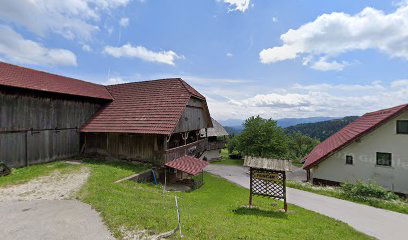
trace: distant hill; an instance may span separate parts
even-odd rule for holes
[[[334,117],[310,117],[308,118],[290,118],[278,119],[277,122],[278,126],[285,128],[299,124],[306,123],[312,123],[324,121],[328,120],[337,119]],[[243,125],[244,120],[236,119],[229,119],[227,120],[223,120],[219,121],[230,135],[236,135],[240,133],[243,129],[242,123]]]
[[[228,133],[230,136],[234,136],[239,134],[243,129],[243,127],[241,126],[224,126],[224,128]]]
[[[303,123],[288,127],[285,129],[288,133],[299,132],[303,134],[311,137],[316,138],[322,141],[326,139],[344,127],[358,118],[358,116],[349,116],[344,118],[312,123]]]
[[[277,120],[277,123],[279,127],[285,128],[299,124],[308,123],[312,123],[330,120],[337,119],[336,117],[311,117],[307,118],[285,118]]]

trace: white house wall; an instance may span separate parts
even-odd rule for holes
[[[396,120],[408,120],[408,110],[406,112],[393,119],[362,138],[357,142],[351,144],[323,161],[311,170],[311,177],[321,179],[339,182],[354,182],[358,180],[368,181],[371,180],[393,191],[408,194],[408,134],[396,134]],[[376,152],[381,152],[392,153],[392,167],[376,166]],[[353,165],[346,165],[346,155],[353,155]]]

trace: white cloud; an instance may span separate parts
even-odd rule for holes
[[[70,51],[65,49],[47,48],[43,46],[37,42],[25,39],[19,34],[14,31],[8,26],[0,25],[0,54],[4,56],[4,58],[13,62],[24,64],[39,65],[77,65],[76,57],[74,53]]]
[[[224,0],[224,2],[229,4],[231,6],[230,11],[239,11],[244,12],[248,9],[250,4],[250,0]]]
[[[125,57],[138,58],[146,61],[171,65],[175,65],[175,60],[184,58],[178,55],[174,52],[170,50],[171,51],[164,51],[156,52],[149,50],[142,46],[138,46],[134,47],[130,44],[125,44],[124,46],[118,47],[107,46],[104,48],[104,52],[112,56],[117,58],[121,57]]]
[[[119,22],[119,25],[122,27],[128,27],[129,23],[129,18],[121,18]]]
[[[262,63],[271,63],[298,58],[299,57],[305,57],[311,60],[307,64],[316,69],[325,71],[332,70],[342,70],[345,64],[334,61],[330,62],[328,60],[346,52],[357,50],[376,49],[392,57],[398,57],[408,60],[408,35],[406,31],[408,27],[408,4],[403,4],[393,12],[388,14],[376,9],[368,7],[355,15],[351,15],[340,12],[336,12],[319,16],[313,21],[305,24],[296,29],[291,29],[280,36],[283,45],[265,49],[260,52],[260,59]],[[317,56],[319,60],[314,60]]]
[[[270,93],[265,95],[260,94],[250,98],[244,100],[240,102],[234,101],[230,102],[239,105],[241,104],[252,107],[258,107],[281,108],[289,108],[296,107],[309,106],[311,103],[309,99],[309,96],[300,94],[293,93],[285,94]]]
[[[299,90],[318,91],[340,90],[342,91],[365,91],[365,92],[373,90],[383,90],[387,89],[382,85],[381,86],[381,82],[376,81],[366,85],[354,84],[329,84],[325,83],[319,84],[310,85],[294,84],[291,88]]]
[[[340,63],[336,61],[327,62],[325,58],[320,58],[320,59],[312,64],[311,67],[312,68],[316,70],[323,71],[342,71],[344,68],[348,63],[343,61],[344,62]]]
[[[408,87],[408,79],[400,79],[402,80],[398,80],[391,82],[391,87],[394,88],[404,87]]]
[[[124,78],[118,77],[112,77],[108,79],[105,83],[105,85],[110,85],[121,84],[126,83],[128,82],[123,79]]]
[[[68,39],[80,38],[85,40],[90,39],[93,33],[100,29],[95,24],[100,18],[101,13],[107,12],[111,9],[126,5],[130,0],[65,0],[61,1],[51,0],[1,0],[0,19],[8,22],[12,22],[25,28],[38,35],[43,37],[49,32],[53,32],[59,34]]]
[[[272,17],[272,21],[275,23],[278,22],[278,18],[276,17]]]
[[[227,55],[225,56],[229,57],[233,57],[233,54],[229,52],[225,54]]]
[[[83,44],[82,46],[82,50],[87,51],[85,52],[89,52],[93,50],[92,49],[89,45],[86,44]]]
[[[397,80],[388,84],[377,81],[367,84],[333,84],[325,83],[308,85],[300,84],[295,84],[284,89],[268,89],[264,87],[255,86],[255,83],[236,83],[227,87],[221,83],[214,85],[212,80],[206,86],[204,81],[201,86],[199,82],[193,84],[206,96],[210,111],[213,117],[220,120],[231,119],[244,119],[255,115],[259,115],[265,118],[270,118],[277,119],[289,117],[298,117],[329,116],[338,117],[354,115],[361,115],[367,112],[373,111],[406,103],[408,103],[408,80]]]

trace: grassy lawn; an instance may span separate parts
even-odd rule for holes
[[[81,190],[78,196],[81,200],[89,204],[101,213],[106,223],[116,237],[122,237],[119,229],[123,226],[130,230],[147,229],[158,233],[172,230],[177,224],[176,211],[174,205],[174,195],[178,194],[181,211],[182,229],[186,239],[335,239],[367,239],[367,236],[357,232],[347,225],[335,220],[289,204],[290,212],[287,214],[274,210],[269,199],[255,197],[254,204],[260,208],[251,210],[240,207],[247,204],[249,191],[222,179],[205,173],[205,182],[204,186],[195,191],[188,193],[167,193],[163,195],[161,187],[127,181],[115,184],[114,181],[143,170],[145,166],[120,163],[89,162],[88,166],[91,170],[91,177]]]
[[[288,181],[288,187],[294,188],[323,195],[337,198],[350,201],[375,207],[389,210],[402,213],[408,214],[408,201],[406,200],[392,201],[388,201],[379,199],[371,198],[367,198],[363,200],[359,198],[351,198],[344,195],[341,190],[337,187],[327,187],[315,186],[309,183],[304,183],[293,181]]]
[[[231,165],[242,166],[244,162],[244,160],[242,159],[233,159],[229,158],[229,154],[227,149],[222,149],[221,152],[221,160],[219,161],[213,162],[210,164],[216,164]]]
[[[62,173],[68,173],[72,171],[78,170],[83,166],[65,163],[60,161],[58,162],[54,162],[42,164],[33,165],[28,167],[15,169],[12,169],[12,173],[8,176],[0,177],[0,187],[11,185],[24,183],[29,181],[37,177],[42,176],[48,175],[55,171],[58,171]]]

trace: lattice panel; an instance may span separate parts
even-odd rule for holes
[[[278,199],[285,199],[285,172],[267,170],[261,169],[251,169],[251,188],[252,194],[267,197]]]

